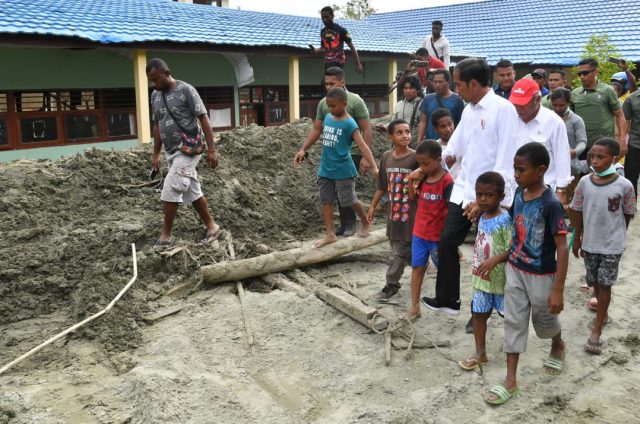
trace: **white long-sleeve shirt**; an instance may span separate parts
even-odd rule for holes
[[[434,50],[432,44],[431,46],[432,35],[429,35],[423,40],[422,47],[427,49],[429,51],[429,55],[437,58],[442,60],[445,64],[448,71],[450,65],[450,43],[444,35],[441,35],[439,39],[432,41],[436,49]]]
[[[571,174],[571,165],[570,148],[568,140],[566,127],[562,119],[554,112],[544,107],[540,107],[539,113],[533,119],[527,123],[518,118],[518,148],[526,143],[535,141],[544,144],[550,156],[550,163],[545,175],[545,183],[554,189],[567,187],[573,178]]]
[[[475,183],[478,176],[485,172],[492,171],[498,172],[505,180],[505,198],[501,204],[506,207],[510,207],[513,199],[515,188],[513,161],[517,147],[516,138],[519,119],[514,106],[507,100],[495,94],[493,90],[489,90],[485,96],[476,104],[470,103],[465,107],[460,121],[443,153],[443,157],[452,156],[460,163],[460,171],[454,181],[454,185],[450,198],[451,202],[464,206],[475,201]]]

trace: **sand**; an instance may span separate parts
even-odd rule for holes
[[[248,347],[235,284],[203,286],[183,297],[163,296],[168,289],[191,278],[197,266],[225,259],[224,243],[204,247],[197,242],[205,234],[189,209],[181,210],[175,232],[194,258],[182,253],[166,260],[151,251],[161,218],[156,187],[130,187],[146,181],[149,152],[143,149],[125,153],[94,151],[57,162],[19,163],[0,167],[0,217],[3,223],[0,245],[0,364],[6,363],[57,332],[104,307],[131,276],[129,242],[138,243],[140,280],[110,313],[76,334],[58,342],[0,376],[0,423],[129,423],[165,422],[188,423],[476,423],[492,422],[619,423],[639,421],[635,402],[640,389],[640,316],[637,309],[640,238],[637,222],[631,224],[629,247],[624,255],[611,309],[613,323],[604,330],[607,343],[602,356],[592,356],[582,350],[589,333],[587,325],[594,315],[584,307],[589,296],[579,290],[583,267],[581,261],[571,257],[562,321],[568,349],[566,372],[555,378],[542,373],[542,363],[548,354],[549,342],[537,339],[531,329],[527,354],[522,355],[519,376],[523,395],[498,408],[487,406],[482,399],[482,392],[505,377],[504,355],[501,351],[502,321],[496,314],[490,319],[487,344],[490,360],[483,373],[462,371],[455,362],[474,352],[473,336],[465,334],[466,308],[455,318],[425,310],[415,325],[420,339],[450,340],[450,348],[416,349],[407,361],[402,351],[393,351],[391,365],[385,366],[382,338],[311,295],[304,297],[274,289],[257,280],[245,282],[246,306],[257,344]],[[225,133],[220,144],[222,162],[220,171],[199,170],[214,214],[234,235],[240,257],[254,256],[265,247],[284,248],[302,240],[312,240],[322,232],[319,209],[313,189],[316,155],[298,171],[288,165],[309,127],[308,120],[278,129],[251,128]],[[372,296],[383,286],[385,263],[351,262],[310,268],[303,270],[326,285],[345,287],[392,319],[402,314],[409,302],[409,267],[404,274],[402,289],[391,305],[378,305]],[[472,245],[464,244],[462,274],[469,275]],[[171,307],[180,311],[152,322],[149,315]],[[430,296],[434,289],[434,275],[429,274],[422,291]],[[372,180],[364,177],[358,189],[370,197]],[[471,292],[468,278],[462,282],[462,300],[467,304]],[[359,253],[389,254],[387,243]],[[384,137],[376,136],[377,151],[385,149]]]

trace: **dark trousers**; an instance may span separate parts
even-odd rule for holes
[[[640,149],[632,146],[629,143],[628,148],[628,153],[626,154],[624,168],[625,176],[633,185],[636,196],[637,198],[637,186],[638,180],[640,176]]]
[[[441,303],[457,302],[460,297],[460,266],[458,248],[464,241],[472,225],[472,224],[463,214],[462,206],[451,202],[448,205],[448,211],[443,230],[441,234],[438,250],[439,261],[436,282],[436,299]]]
[[[355,226],[357,223],[357,217],[355,212],[352,207],[343,207],[339,206],[340,225],[344,228],[346,226]],[[359,164],[362,159],[362,155],[358,155],[352,154],[352,159],[354,163],[357,171],[359,168]]]

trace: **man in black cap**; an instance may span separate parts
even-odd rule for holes
[[[541,94],[543,96],[545,96],[549,94],[549,89],[545,87],[546,82],[547,74],[545,70],[541,68],[538,68],[531,72],[531,76],[533,80],[537,83],[540,88]]]

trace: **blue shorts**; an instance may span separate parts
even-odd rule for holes
[[[490,313],[494,309],[500,314],[498,315],[504,316],[504,295],[485,292],[483,291],[474,289],[473,293],[472,302],[472,313]]]
[[[414,235],[412,239],[411,251],[412,255],[411,264],[412,267],[419,267],[426,266],[430,256],[436,268],[438,267],[438,242],[421,239],[421,238]]]

